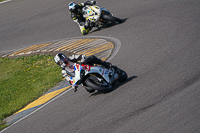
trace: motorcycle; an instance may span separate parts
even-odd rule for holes
[[[87,6],[83,7],[82,12],[83,13],[83,17],[88,21],[92,23],[97,27],[99,28],[102,25],[109,24],[114,22],[115,23],[122,23],[122,20],[118,18],[113,16],[114,15],[110,13],[107,9],[99,7],[100,6],[93,5],[95,6]]]
[[[117,67],[118,66],[113,66],[110,68],[106,68],[103,66],[98,66],[82,64],[74,63],[73,66],[70,67],[66,69],[68,74],[72,76],[71,78],[70,76],[70,85],[71,83],[72,87],[77,88],[78,86],[79,85],[84,86],[89,93],[93,92],[96,90],[100,92],[104,91],[107,92],[112,91],[113,87],[113,84],[116,82],[123,82],[127,80],[127,73],[123,70]]]

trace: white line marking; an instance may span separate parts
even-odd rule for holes
[[[2,4],[10,1],[12,0],[8,0],[0,2],[0,4]]]

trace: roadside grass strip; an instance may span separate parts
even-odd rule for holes
[[[40,96],[46,92],[52,87],[57,85],[58,82],[62,81],[62,75],[60,71],[60,67],[55,64],[53,58],[53,56],[36,55],[34,56],[26,57],[12,58],[14,59],[8,58],[0,58],[0,82],[1,86],[0,87],[0,129],[2,126],[3,120],[7,117],[13,114],[18,111],[29,103],[35,100]]]

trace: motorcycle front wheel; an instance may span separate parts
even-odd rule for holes
[[[112,91],[112,85],[108,84],[103,84],[97,80],[94,79],[94,77],[88,77],[85,81],[85,83],[87,86],[92,88],[98,91],[103,92],[101,91],[106,92]]]

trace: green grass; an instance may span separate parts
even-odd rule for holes
[[[0,0],[0,2],[4,1],[6,0]]]
[[[1,130],[6,127],[4,122],[3,124],[3,119],[4,119],[9,116],[26,106],[26,105],[39,97],[49,89],[54,86],[63,79],[62,76],[61,72],[61,68],[54,62],[53,57],[54,56],[41,55],[37,55],[35,56],[25,57],[21,57],[12,59],[8,58],[0,58],[0,74],[1,72],[0,79],[0,130]]]

